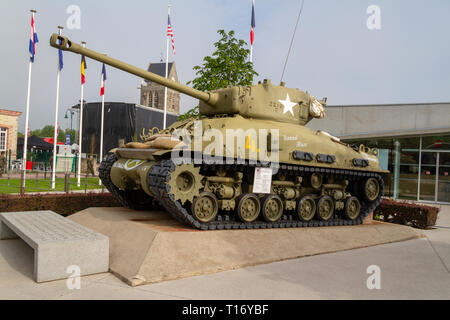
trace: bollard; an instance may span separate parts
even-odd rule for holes
[[[37,190],[38,188],[38,180],[39,182],[38,177],[38,172],[36,172],[35,179],[35,186]]]
[[[25,171],[23,170],[21,170],[21,180],[20,195],[23,196],[25,192],[25,190],[24,186],[26,182],[26,180],[24,184],[25,176]]]
[[[69,193],[70,189],[70,173],[67,173],[66,171],[65,175],[64,186],[64,191],[67,193]]]

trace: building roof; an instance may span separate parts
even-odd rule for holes
[[[329,106],[325,107],[325,118],[321,119],[313,119],[307,126],[315,130],[324,130],[342,139],[361,139],[385,137],[392,137],[446,134],[450,134],[450,103],[446,102],[436,103],[421,103],[399,104],[369,105],[351,105]]]
[[[165,77],[165,70],[166,64],[165,62],[162,62],[158,63],[150,63],[148,69],[148,71],[159,75],[163,77]],[[169,74],[172,67],[173,63],[173,62],[169,62],[168,65],[168,72]]]
[[[0,115],[12,116],[16,116],[17,117],[21,115],[22,113],[22,112],[10,110],[2,109],[0,109]]]
[[[399,107],[404,106],[416,106],[421,105],[419,106],[429,105],[433,106],[434,105],[445,105],[450,108],[450,102],[417,102],[419,103],[413,102],[415,103],[402,103],[382,104],[361,104],[341,105],[326,105],[326,108],[333,107],[385,107],[390,107],[395,106]]]

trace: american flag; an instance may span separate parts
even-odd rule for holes
[[[251,25],[250,38],[251,46],[253,45],[254,39],[254,35],[255,21],[254,4],[254,0],[252,0],[252,8]]]
[[[34,12],[32,12],[31,19],[31,32],[29,45],[30,59],[31,62],[34,63],[34,59],[36,51],[35,52],[36,46],[36,44],[38,41],[37,33],[36,33],[34,21]]]
[[[174,37],[173,31],[171,26],[170,15],[168,15],[168,21],[167,36],[170,36],[171,37],[173,52],[173,54],[175,54]]]
[[[106,73],[105,64],[103,64],[102,69],[101,78],[101,82],[100,95],[102,96],[104,95],[105,85],[106,77]]]

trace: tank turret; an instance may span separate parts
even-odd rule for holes
[[[319,101],[307,93],[297,89],[288,88],[282,83],[278,86],[272,84],[270,80],[266,79],[260,84],[249,86],[233,86],[208,92],[203,92],[126,63],[86,48],[58,34],[53,34],[50,39],[50,45],[56,48],[77,53],[140,77],[157,83],[193,97],[199,99],[199,110],[201,115],[210,116],[219,114],[226,115],[239,114],[245,118],[260,119],[268,119],[286,123],[305,124],[313,118],[323,118],[326,99]]]

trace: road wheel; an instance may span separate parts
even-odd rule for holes
[[[206,223],[214,220],[217,214],[218,210],[218,201],[216,197],[213,193],[209,192],[202,192],[199,196],[195,197],[192,204],[192,214],[194,218],[201,222]]]
[[[272,194],[269,194],[262,199],[263,202],[262,207],[262,215],[264,219],[268,222],[274,222],[278,221],[281,217],[283,213],[284,208],[283,207],[283,203],[280,197],[276,195]]]
[[[374,201],[379,197],[380,191],[380,186],[378,180],[372,177],[367,179],[363,182],[363,188],[362,192],[365,200],[369,202],[373,202]]]
[[[359,217],[361,206],[359,200],[355,197],[351,196],[353,197],[346,198],[348,199],[345,201],[344,210],[345,218],[350,220],[354,220]]]
[[[300,221],[310,221],[314,217],[316,210],[316,205],[315,200],[311,197],[313,196],[304,196],[298,201],[297,208],[297,215]]]
[[[237,215],[239,219],[243,222],[247,223],[255,221],[258,217],[260,212],[261,206],[258,198],[255,194],[249,193],[243,195],[238,198],[237,211]]]
[[[327,221],[332,218],[334,211],[334,203],[333,199],[329,196],[328,195],[324,195],[319,198],[319,199],[317,203],[316,216],[319,220],[326,221]]]

